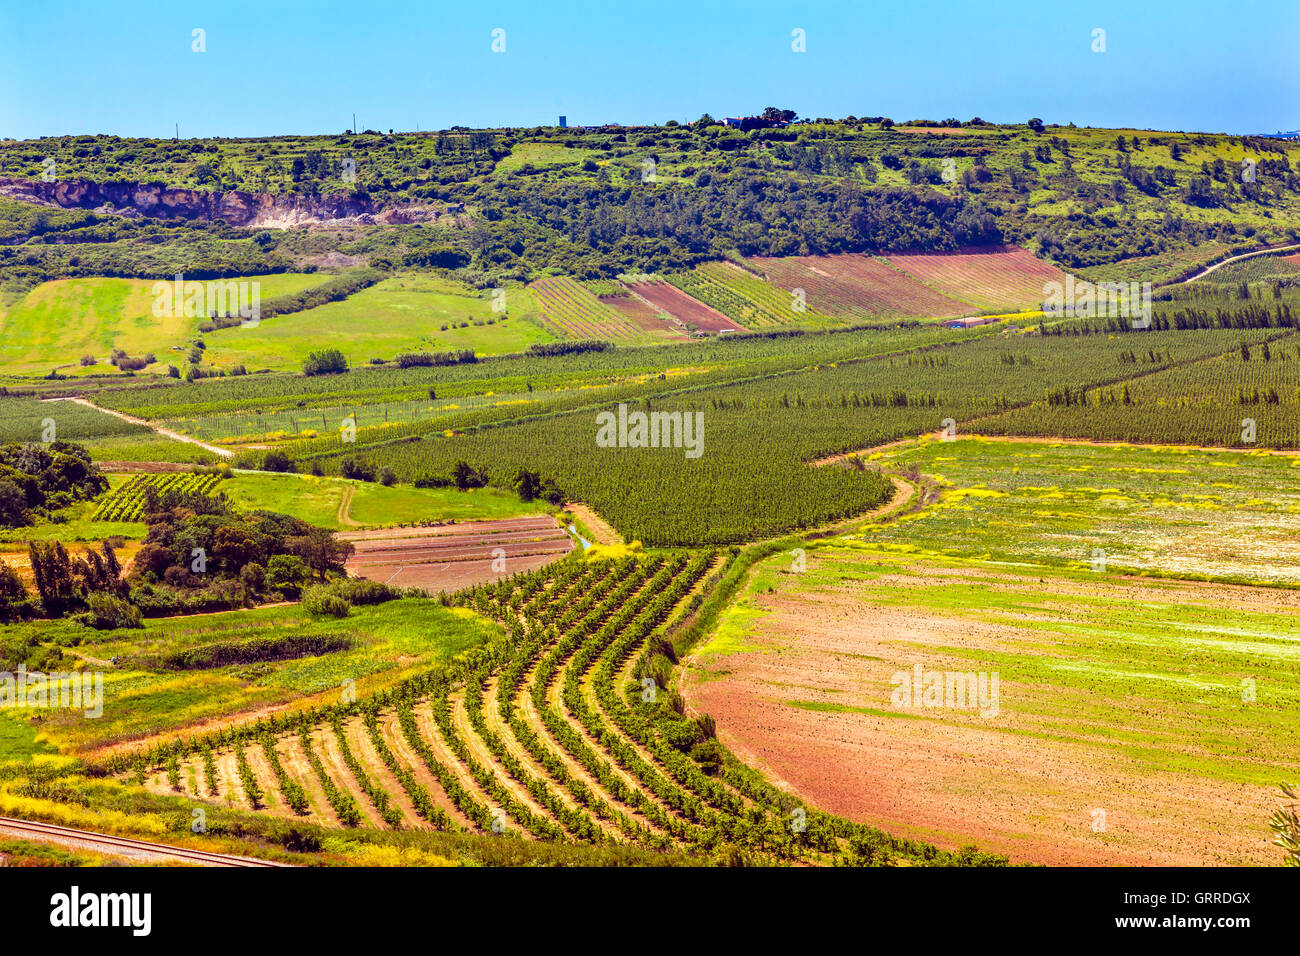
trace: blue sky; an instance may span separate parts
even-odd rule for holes
[[[548,125],[562,112],[572,124],[660,122],[756,112],[772,104],[808,116],[887,115],[897,120],[950,117],[1016,122],[1038,115],[1048,122],[1245,133],[1300,128],[1300,1],[1262,0],[1236,7],[1197,0],[938,2],[657,0],[475,2],[166,0],[4,2],[0,12],[0,136],[23,138],[70,133],[169,136],[179,120],[182,136],[336,132],[351,126],[354,111],[361,128],[409,130],[451,126]],[[207,52],[191,51],[194,28],[205,30]],[[804,30],[806,53],[791,51],[793,30]],[[495,28],[505,30],[505,53],[491,51]],[[1105,29],[1105,52],[1093,52],[1093,30]]]

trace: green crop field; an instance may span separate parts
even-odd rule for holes
[[[427,524],[455,520],[461,521],[509,517],[538,512],[538,506],[521,503],[517,497],[496,489],[475,489],[463,492],[452,489],[423,489],[406,486],[387,487],[371,483],[305,475],[279,475],[240,472],[218,488],[238,507],[244,510],[264,510],[296,516],[317,526],[335,529]]]
[[[1300,553],[1296,526],[1300,519],[1300,456],[1283,454],[1202,451],[1172,444],[1148,448],[1080,443],[1022,442],[960,437],[953,442],[929,441],[883,450],[870,458],[879,464],[933,476],[941,483],[940,501],[928,510],[864,532],[863,539],[884,547],[1009,561],[1026,560],[1067,567],[1092,567],[1097,561],[1114,569],[1172,577],[1200,577],[1256,583],[1300,584]]]
[[[537,323],[534,303],[524,290],[514,289],[507,291],[505,313],[494,312],[490,298],[460,284],[430,276],[404,275],[387,279],[340,302],[334,302],[296,313],[268,318],[255,327],[222,329],[206,335],[210,360],[218,369],[238,364],[250,369],[299,370],[308,353],[332,345],[340,347],[354,367],[364,365],[372,358],[391,360],[403,352],[442,352],[467,349],[483,354],[519,352],[534,343],[553,341],[553,336]]]
[[[196,333],[205,316],[165,313],[160,317],[155,315],[154,281],[138,279],[90,278],[45,282],[5,309],[0,306],[0,370],[11,373],[45,373],[56,367],[70,366],[84,374],[114,372],[109,360],[111,351],[119,348],[135,358],[154,353],[159,363],[146,371],[165,370],[167,363],[182,364],[172,349],[184,346]],[[322,281],[320,276],[300,274],[248,276],[238,281],[257,282],[263,299],[304,290]],[[80,364],[85,355],[96,360],[86,368]]]
[[[444,664],[493,635],[493,627],[465,613],[441,607],[433,600],[412,598],[356,610],[345,620],[315,619],[297,607],[276,607],[149,621],[143,631],[104,631],[80,646],[79,653],[106,660],[117,656],[121,664],[106,679],[104,717],[87,721],[69,713],[45,722],[43,738],[64,748],[88,749],[185,726],[203,718],[321,695],[335,699],[346,681],[354,681],[361,691],[377,689],[435,665]],[[285,660],[268,665],[235,665],[201,670],[178,670],[154,663],[160,655],[263,637],[284,641],[298,637],[343,639],[349,648],[336,653]]]

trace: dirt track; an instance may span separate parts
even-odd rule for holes
[[[195,445],[224,458],[234,458],[234,451],[208,444],[189,436],[167,429],[147,420],[134,417],[114,410],[99,406],[83,398],[59,398],[43,400],[48,402],[69,401],[120,419],[129,423],[143,426],[168,439]]]

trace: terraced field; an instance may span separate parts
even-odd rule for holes
[[[626,319],[643,331],[662,341],[685,341],[690,338],[664,314],[643,300],[626,292],[621,295],[603,295],[599,297],[601,303],[617,311]]]
[[[110,764],[118,774],[137,777],[156,793],[172,792],[334,827],[425,828],[592,844],[625,843],[660,850],[680,848],[710,859],[747,858],[755,862],[907,859],[915,863],[949,861],[950,855],[833,817],[791,799],[717,749],[711,722],[684,716],[680,697],[670,690],[674,635],[682,617],[700,604],[701,590],[726,562],[710,552],[566,564],[465,591],[454,600],[501,623],[505,636],[469,653],[445,671],[423,674],[360,703],[344,703],[294,715],[275,714],[250,724],[157,746],[139,757],[118,756]]]
[[[687,329],[694,328],[704,332],[747,331],[744,327],[726,315],[696,299],[676,286],[663,281],[628,282],[627,287],[636,295],[649,303],[653,307],[675,318],[681,327]]]

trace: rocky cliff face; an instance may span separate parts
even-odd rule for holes
[[[345,219],[356,219],[362,222],[416,222],[437,218],[438,212],[424,207],[406,206],[377,211],[370,201],[343,194],[315,197],[244,192],[240,191],[217,192],[168,187],[157,183],[101,182],[74,180],[49,182],[0,177],[0,194],[14,199],[68,208],[80,208],[121,215],[169,219],[220,220],[237,226],[284,228]]]

